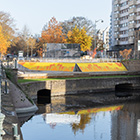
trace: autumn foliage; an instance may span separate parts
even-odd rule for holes
[[[66,41],[65,37],[62,31],[62,26],[61,28],[60,22],[59,24],[55,17],[52,17],[52,18],[49,22],[47,26],[48,27],[44,27],[46,28],[42,31],[41,38],[41,40],[44,44],[44,42],[47,43],[65,43]]]
[[[130,54],[132,51],[132,49],[127,50],[127,49],[122,50],[124,51],[119,51],[120,54],[124,59],[128,59]]]
[[[2,30],[2,26],[0,26],[0,52],[2,57],[5,53],[6,53],[7,49],[10,45],[10,42],[7,40],[6,35],[5,37]]]
[[[75,28],[71,31],[68,32],[67,37],[68,37],[67,42],[70,43],[76,43],[81,45],[81,51],[85,51],[90,50],[90,48],[92,44],[92,38],[86,34],[86,32],[85,28],[81,29],[81,30],[75,26]]]

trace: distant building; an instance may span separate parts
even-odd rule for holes
[[[134,37],[134,55],[133,53],[134,57],[135,58],[140,59],[140,26],[139,28],[135,28]]]
[[[134,50],[135,36],[135,28],[136,28],[140,27],[140,0],[112,0],[112,6],[111,21],[110,38],[110,50],[115,50],[117,51],[126,49],[130,49]]]
[[[43,50],[43,58],[80,58],[81,51],[80,46],[80,44],[71,44],[55,43],[48,43],[44,45]]]
[[[97,31],[98,40],[102,40],[103,42],[103,30],[101,29]]]
[[[106,27],[108,28],[104,29],[103,34],[103,43],[105,44],[106,48],[104,49],[109,50],[109,33],[110,27]]]
[[[109,48],[109,31],[110,27],[107,27],[103,30],[98,30],[97,34],[98,38],[98,40],[104,41],[103,42],[103,44],[107,47],[104,49],[108,50]],[[98,47],[98,46],[97,45],[97,47]]]

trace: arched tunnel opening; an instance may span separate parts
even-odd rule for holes
[[[119,84],[115,86],[115,95],[119,97],[125,97],[132,96],[133,86],[133,84],[131,83],[126,83],[122,84]]]
[[[37,93],[37,103],[40,104],[50,104],[51,102],[51,90],[45,89],[41,89],[43,90],[39,90]]]

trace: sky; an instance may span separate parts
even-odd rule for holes
[[[22,31],[23,27],[26,25],[32,35],[37,34],[41,34],[42,29],[45,24],[53,17],[55,17],[57,21],[64,21],[72,18],[73,17],[81,16],[93,21],[94,24],[96,19],[97,20],[101,19],[104,21],[103,23],[99,22],[97,24],[97,29],[103,29],[110,25],[110,21],[111,7],[112,6],[111,1],[113,0],[68,0],[70,1],[64,0],[0,0],[0,11],[2,11],[6,13],[9,13],[14,20],[14,22],[19,30],[20,31]]]

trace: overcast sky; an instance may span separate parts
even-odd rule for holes
[[[70,1],[64,0],[0,0],[0,11],[4,11],[4,12],[8,13],[14,18],[16,26],[19,30],[22,30],[25,24],[27,26],[31,33],[32,34],[40,34],[44,25],[54,16],[57,20],[58,21],[62,21],[67,20],[73,17],[74,16],[82,16],[94,22],[99,19],[103,19],[105,21],[102,23],[98,22],[97,24],[97,28],[103,29],[110,25],[111,4],[111,0],[68,0]]]

